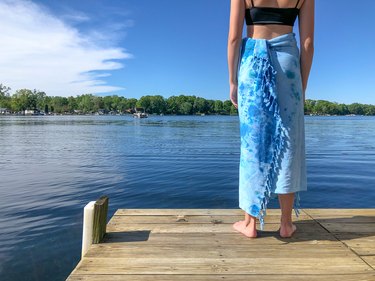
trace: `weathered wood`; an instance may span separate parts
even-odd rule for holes
[[[375,217],[375,209],[373,208],[352,209],[325,209],[316,208],[312,209],[303,209],[303,212],[310,215],[314,217],[329,216],[336,216],[334,217],[343,216],[350,216],[350,217],[358,215],[363,216],[365,216],[363,215]]]
[[[362,257],[371,267],[375,269],[375,255],[371,255],[373,256],[364,256]]]
[[[177,258],[166,258],[161,256],[157,258],[140,258],[136,257],[130,258],[85,258],[80,268],[82,273],[92,272],[98,274],[192,274],[220,274],[224,273],[239,274],[261,274],[266,272],[269,274],[279,274],[280,272],[292,274],[315,274],[319,273],[324,274],[364,273],[374,271],[358,257],[330,257],[326,258],[320,257],[306,257],[302,259],[293,257],[269,258],[259,258],[255,256],[251,258],[211,258],[201,257],[187,258],[183,257]]]
[[[243,215],[243,211],[240,209],[198,209],[194,208],[174,209],[118,209],[114,215],[130,215],[134,216],[139,215],[224,215]],[[342,216],[346,216],[350,217],[358,215],[363,216],[367,215],[373,217],[375,216],[375,208],[361,209],[318,209],[320,208],[313,209],[301,209],[301,214],[305,214],[310,215],[315,217],[330,216],[338,217]],[[278,209],[273,209],[269,208],[267,211],[267,215],[280,215],[282,210]]]
[[[245,237],[240,235],[236,232],[228,233],[204,233],[204,235],[201,233],[155,233],[147,231],[128,231],[123,232],[108,232],[102,242],[104,243],[108,242],[112,245],[118,245],[119,247],[123,247],[124,243],[129,244],[143,246],[146,240],[148,246],[159,245],[176,245],[180,244],[209,245],[213,247],[220,245],[248,245],[263,245],[298,244],[328,244],[337,243],[338,240],[331,234],[327,232],[318,233],[310,232],[305,233],[297,231],[292,238],[281,238],[277,232],[266,232],[262,233],[262,239],[248,239]]]
[[[106,232],[107,221],[108,207],[108,200],[109,200],[107,196],[101,196],[95,203],[94,208],[94,212],[93,233],[93,239],[92,243],[95,244],[95,243],[99,243],[104,236]]]
[[[149,275],[145,274],[119,275],[112,274],[100,275],[83,274],[70,276],[68,280],[71,281],[129,281],[127,280],[136,281],[173,281],[177,280],[184,281],[215,281],[219,280],[242,281],[291,281],[289,280],[298,281],[342,281],[375,281],[375,273],[358,274],[354,273],[352,274],[298,274],[258,274],[254,275],[246,274],[215,274],[217,275],[180,274],[177,276],[173,274],[155,274]]]
[[[187,208],[185,209],[118,209],[114,214],[114,216],[121,215],[129,215],[133,216],[142,215],[140,216],[149,215],[161,216],[166,215],[222,215],[242,215],[241,210],[235,209],[191,209]]]
[[[335,236],[342,242],[354,251],[360,256],[365,255],[374,255],[375,257],[375,235],[369,235],[366,233],[358,234],[360,233],[335,233]]]
[[[160,224],[171,223],[212,223],[216,224],[223,223],[227,223],[234,224],[232,223],[239,220],[243,220],[243,215],[133,215],[114,215],[115,218],[127,224],[134,223],[140,223],[144,224],[151,223],[155,224],[156,223]],[[294,216],[291,218],[298,223],[302,223],[306,222],[311,223],[311,217],[302,213],[298,218]],[[280,215],[267,215],[267,217],[265,220],[266,223],[280,223]]]
[[[335,215],[326,216],[328,215],[321,216],[318,216],[314,215],[314,219],[319,222],[322,223],[375,223],[375,216],[359,216]]]
[[[319,223],[330,232],[333,233],[366,233],[375,235],[375,222],[373,223],[328,223],[322,222],[324,223]]]
[[[109,222],[107,227],[109,232],[139,231],[151,231],[154,233],[203,233],[211,232],[220,233],[232,233],[233,231],[232,224],[225,224],[203,223],[192,223],[188,224],[184,223],[180,223],[160,224],[156,223],[138,224],[134,223],[132,224],[128,224],[120,220],[117,215]],[[297,228],[302,232],[312,232],[317,233],[328,232],[318,224],[313,222],[308,223],[302,223],[300,224],[296,223]],[[259,231],[260,236],[262,233],[271,231],[275,232],[279,229],[280,225],[275,223],[274,224],[268,223],[270,224],[265,224],[263,231]]]
[[[255,257],[258,258],[281,258],[286,257],[292,253],[294,258],[316,257],[322,257],[326,258],[333,257],[354,257],[352,253],[348,251],[346,246],[340,243],[309,245],[304,246],[283,244],[279,245],[272,245],[272,247],[268,247],[264,245],[232,245],[229,247],[225,245],[217,245],[213,247],[210,245],[198,245],[190,244],[168,245],[168,244],[143,247],[139,244],[130,244],[125,247],[115,246],[110,243],[93,244],[85,257],[98,258],[102,257],[111,258],[156,258],[160,257],[167,258],[179,258],[182,256],[185,258],[203,257],[208,258],[247,258],[251,259]]]
[[[192,215],[190,216],[196,215],[200,216],[203,215],[223,215],[221,216],[230,215],[230,216],[237,215],[243,215],[243,211],[240,209],[232,209],[234,208],[228,209],[191,209],[188,208],[184,209],[118,209],[114,215],[130,215],[134,216],[141,215],[155,215],[159,216],[168,215]],[[267,209],[267,215],[277,215],[281,214],[280,209]]]
[[[105,236],[100,243],[91,245],[89,250],[70,275],[68,281],[128,280],[139,281],[149,280],[156,281],[163,280],[167,281],[188,280],[200,281],[207,280],[263,280],[268,281],[285,280],[340,281],[375,280],[375,231],[375,209],[334,209],[303,209],[298,219],[293,215],[298,230],[292,238],[281,238],[278,233],[280,209],[268,209],[265,221],[265,229],[258,232],[259,238],[250,239],[235,231],[232,226],[233,222],[243,219],[243,211],[236,209],[119,209],[108,223]]]

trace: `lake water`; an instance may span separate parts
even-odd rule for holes
[[[238,208],[238,172],[240,140],[237,116],[153,116],[143,119],[136,119],[130,116],[0,116],[0,279],[4,281],[33,280],[64,280],[80,260],[83,207],[90,201],[96,200],[102,195],[109,195],[109,218],[119,208]],[[356,116],[330,117],[305,116],[307,173],[308,177],[308,191],[301,194],[301,208],[375,208],[375,117]],[[275,198],[267,207],[279,208]]]

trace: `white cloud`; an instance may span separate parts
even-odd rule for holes
[[[132,56],[123,49],[118,47],[100,46],[95,36],[83,35],[76,29],[55,16],[41,6],[30,1],[18,0],[7,1],[1,0],[0,5],[0,24],[1,28],[0,55],[0,82],[12,88],[12,92],[18,89],[25,88],[41,90],[52,96],[67,96],[88,93],[102,93],[120,90],[121,88],[106,84],[102,77],[109,76],[111,71],[122,68],[123,64],[120,60],[126,59]]]

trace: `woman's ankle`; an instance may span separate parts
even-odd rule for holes
[[[280,224],[283,226],[291,226],[293,224],[292,219],[288,217],[287,218],[283,218],[283,216],[280,220]]]

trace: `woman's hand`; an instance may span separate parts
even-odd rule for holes
[[[235,107],[237,110],[238,106],[238,85],[236,84],[231,83],[230,86],[230,99],[232,103]]]

